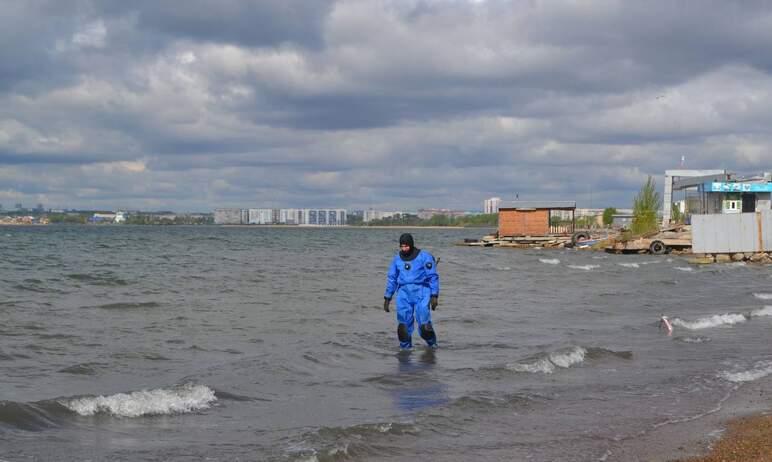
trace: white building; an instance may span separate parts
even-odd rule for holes
[[[301,223],[303,218],[302,209],[279,209],[279,217],[278,224],[296,225]]]
[[[363,217],[363,222],[366,223],[376,220],[379,220],[387,218],[391,218],[395,216],[400,216],[404,214],[404,212],[396,211],[381,211],[369,209],[371,210],[364,211]]]
[[[300,216],[302,216],[302,222],[298,223],[300,225],[335,226],[345,225],[347,223],[346,218],[346,209],[302,209]]]
[[[214,224],[243,224],[247,221],[242,221],[243,217],[242,209],[236,208],[223,208],[219,209],[215,209],[214,214]]]
[[[248,224],[257,224],[261,225],[272,224],[274,223],[273,216],[273,209],[248,209]]]
[[[484,214],[491,214],[498,213],[499,207],[502,200],[498,197],[494,197],[484,200],[483,209]]]

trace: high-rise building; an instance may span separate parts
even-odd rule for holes
[[[244,224],[248,221],[242,221],[243,216],[242,209],[234,208],[224,208],[220,209],[215,209],[214,214],[214,224]]]
[[[501,202],[501,198],[497,197],[493,197],[488,199],[484,200],[483,210],[485,214],[492,214],[497,213]]]
[[[271,224],[306,225],[341,226],[347,224],[347,211],[343,209],[272,209],[268,208],[260,209],[242,209],[231,208],[227,209],[215,209],[214,218],[215,224],[260,224],[264,225]]]
[[[400,216],[405,214],[405,212],[397,211],[381,211],[369,209],[363,212],[363,222],[366,223],[370,222],[374,220],[381,220],[386,218],[390,218]]]
[[[273,224],[273,209],[248,209],[248,224],[259,224],[263,225],[268,224]]]

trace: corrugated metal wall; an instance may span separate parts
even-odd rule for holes
[[[755,213],[696,215],[692,215],[692,236],[693,246],[692,251],[696,253],[728,253],[772,251],[772,209]]]
[[[765,251],[772,251],[772,211],[761,211],[761,216],[762,238],[763,246]]]

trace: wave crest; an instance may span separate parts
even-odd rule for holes
[[[532,362],[507,364],[505,367],[510,370],[517,372],[540,373],[552,374],[558,368],[568,368],[575,364],[582,363],[587,355],[587,350],[581,347],[574,347],[568,350],[559,351],[550,353],[545,357],[540,358]]]
[[[765,307],[751,312],[751,316],[754,317],[772,316],[772,306],[765,306]]]
[[[103,413],[121,417],[138,417],[148,415],[160,415],[188,413],[197,410],[209,408],[212,402],[217,399],[213,390],[203,385],[186,384],[172,389],[159,389],[138,391],[126,394],[122,393],[107,396],[87,397],[59,401],[60,404],[82,416],[90,416]]]
[[[560,260],[555,258],[556,259],[539,258],[540,263],[556,265],[560,263]]]
[[[760,379],[772,374],[772,361],[760,361],[753,367],[755,368],[746,371],[734,372],[730,372],[726,371],[719,373],[719,377],[734,383],[737,383],[753,381]]]
[[[672,324],[691,330],[698,330],[716,327],[724,325],[732,325],[745,322],[748,318],[744,315],[740,314],[726,313],[728,314],[715,315],[708,317],[700,318],[695,321],[686,321],[679,318],[672,319]]]

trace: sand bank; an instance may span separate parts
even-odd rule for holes
[[[663,425],[635,437],[627,438],[612,445],[604,461],[609,462],[613,461],[636,462],[712,462],[716,461],[737,462],[772,462],[772,387],[772,375],[756,381],[742,384],[719,406],[714,411],[691,420]],[[759,454],[764,454],[764,458],[759,458]]]

